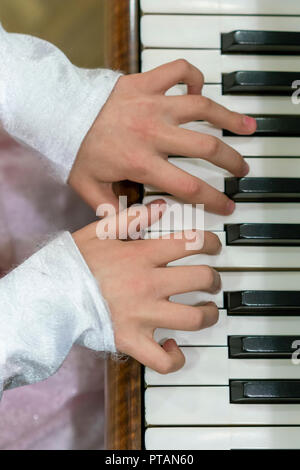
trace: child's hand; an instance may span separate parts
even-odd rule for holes
[[[169,262],[196,253],[217,254],[221,246],[218,237],[206,231],[204,238],[197,232],[189,232],[180,239],[162,239],[123,241],[115,239],[98,239],[95,232],[100,236],[107,232],[106,218],[99,223],[94,223],[73,234],[74,239],[90,269],[100,285],[101,291],[109,306],[112,318],[116,347],[122,353],[128,354],[147,366],[161,373],[168,373],[180,369],[184,364],[184,357],[174,340],[168,339],[162,347],[153,340],[153,333],[156,328],[180,329],[189,331],[202,329],[213,325],[218,320],[218,309],[214,303],[198,306],[187,306],[168,301],[170,295],[197,290],[216,292],[220,289],[220,276],[215,270],[207,266],[165,267]],[[119,234],[126,219],[129,224],[136,221],[136,217],[125,211],[117,218],[117,235]],[[150,206],[148,206],[146,216],[139,223],[140,228],[144,228],[159,218],[159,211],[153,212],[150,218]],[[192,243],[196,239],[194,250],[188,250],[186,243]],[[131,232],[131,239],[135,234]]]
[[[228,215],[234,211],[234,203],[229,198],[203,181],[179,169],[167,161],[168,155],[174,155],[203,158],[220,167],[224,168],[236,176],[245,176],[248,171],[247,165],[239,153],[215,137],[197,132],[180,128],[180,124],[196,120],[207,121],[220,128],[224,128],[238,134],[251,134],[256,130],[256,123],[254,119],[229,110],[201,95],[203,76],[199,70],[184,60],[177,60],[145,73],[124,76],[119,79],[113,91],[84,140],[70,174],[69,183],[94,209],[102,202],[108,202],[117,205],[117,200],[112,191],[112,183],[124,180],[129,180],[154,186],[181,199],[191,203],[204,203],[208,211]],[[188,84],[188,96],[164,96],[165,92],[180,81]]]

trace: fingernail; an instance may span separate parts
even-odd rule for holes
[[[220,252],[221,252],[223,247],[221,242],[219,239],[219,246],[217,252],[216,250],[216,255],[220,254]]]
[[[230,199],[227,203],[226,207],[226,211],[229,215],[230,214],[235,210],[235,202],[231,200]]]
[[[156,199],[152,201],[147,204],[147,206],[151,206],[152,204],[163,205],[163,204],[165,205],[167,204],[165,200],[163,199]]]
[[[166,210],[168,206],[166,201],[162,199],[159,199],[152,201],[145,206],[151,210],[151,218],[155,220],[157,217],[161,217],[164,213]]]
[[[243,124],[246,129],[250,131],[252,130],[253,132],[256,128],[256,122],[255,118],[248,116],[244,116],[243,119]]]
[[[220,274],[216,271],[214,271],[214,279],[213,292],[216,293],[220,291],[221,287],[221,278]]]
[[[165,210],[167,206],[167,202],[165,200],[161,199],[157,199],[152,201],[145,205],[148,207],[159,207],[159,209],[164,211]]]
[[[166,352],[170,352],[174,350],[174,347],[175,349],[177,345],[176,343],[173,339],[169,339],[163,344],[163,348]]]
[[[245,160],[243,163],[242,176],[246,176],[249,173],[250,169],[250,168],[247,162]]]

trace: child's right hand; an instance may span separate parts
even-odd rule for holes
[[[217,254],[222,246],[217,236],[209,232],[205,232],[203,244],[202,237],[198,237],[193,250],[188,250],[186,244],[193,242],[190,231],[182,234],[182,239],[162,239],[123,241],[116,239],[99,239],[96,234],[103,236],[105,229],[105,218],[100,222],[95,222],[74,233],[73,238],[101,289],[102,294],[107,302],[111,313],[116,347],[119,352],[130,355],[145,365],[163,374],[178,370],[185,364],[184,356],[174,340],[169,339],[161,346],[154,341],[153,334],[156,328],[176,329],[190,331],[202,329],[213,325],[218,319],[218,309],[214,303],[198,306],[188,306],[168,301],[170,295],[199,290],[215,293],[220,289],[221,285],[219,273],[208,266],[189,266],[167,267],[168,262],[197,253]],[[137,219],[126,211],[117,215],[117,237],[125,220],[129,223]],[[160,215],[152,213],[152,220],[150,220],[150,206],[148,206],[147,218],[140,221],[140,227],[144,228],[154,222]],[[197,236],[196,231],[193,235],[195,240]]]

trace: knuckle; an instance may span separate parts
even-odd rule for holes
[[[201,79],[202,83],[204,83],[205,79],[205,77],[202,71],[198,70],[199,71],[199,75]]]
[[[217,152],[219,148],[220,143],[219,139],[213,136],[209,136],[207,135],[205,139],[205,151],[207,155],[208,156],[210,157],[215,155]]]
[[[171,357],[167,355],[163,361],[158,365],[157,370],[159,373],[165,375],[170,373],[174,371],[174,365]]]
[[[147,174],[148,172],[147,158],[144,158],[142,152],[138,153],[134,152],[128,152],[126,158],[126,163],[127,169],[129,169],[135,176],[139,176],[140,177]]]
[[[122,93],[125,93],[132,92],[132,90],[136,90],[140,88],[144,80],[145,74],[146,73],[133,73],[135,74],[123,75],[117,80],[116,85],[114,89],[114,91],[118,91]]]
[[[201,192],[202,186],[201,181],[196,179],[197,178],[189,178],[187,183],[185,185],[185,192],[188,197],[192,198],[198,196]]]
[[[149,277],[143,276],[142,275],[136,276],[128,281],[129,287],[131,292],[135,293],[135,296],[139,296],[141,298],[147,298],[154,293],[154,288],[152,280],[149,279]]]
[[[202,108],[202,110],[206,112],[212,107],[213,101],[210,99],[204,96],[200,96],[200,104]]]
[[[203,105],[202,105],[204,97],[200,95],[190,94],[185,94],[184,97],[186,101],[186,106],[189,106],[191,109],[195,109],[195,105],[197,108],[199,119],[202,119],[203,109]]]
[[[156,118],[154,115],[153,111],[149,108],[149,113],[148,117],[144,120],[144,123],[143,127],[138,129],[139,133],[144,141],[153,141],[154,137],[155,139],[159,133],[159,127],[160,127]],[[140,124],[139,123],[136,127],[136,129],[137,129]]]
[[[124,333],[125,332],[119,332],[117,328],[114,333],[114,338],[117,351],[121,353],[126,354],[130,349],[129,347],[132,341],[131,338],[127,337]]]
[[[186,59],[182,58],[176,60],[175,59],[174,64],[181,69],[180,70],[184,71],[183,72],[187,70],[191,67],[191,65]]]

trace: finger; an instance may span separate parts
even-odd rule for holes
[[[256,120],[253,118],[230,110],[208,98],[203,96],[186,96],[169,96],[164,98],[165,102],[168,103],[168,107],[172,116],[176,119],[177,123],[180,124],[192,121],[199,121],[197,120],[207,121],[219,128],[228,130],[237,134],[252,134],[256,129]]]
[[[151,338],[144,336],[135,340],[133,348],[127,353],[144,365],[162,374],[174,372],[182,368],[185,362],[184,356],[174,340],[170,339],[165,342],[163,346],[161,346]]]
[[[143,240],[143,250],[147,256],[148,253],[152,263],[156,266],[161,266],[178,259],[197,253],[203,253],[213,255],[218,254],[221,248],[221,243],[218,237],[214,233],[208,232],[194,231],[190,231],[178,232],[171,234],[164,235],[163,237],[157,239]]]
[[[194,204],[204,204],[207,211],[223,215],[228,215],[232,213],[235,207],[235,203],[223,193],[214,188],[202,180],[188,173],[169,162],[161,158],[154,158],[152,168],[149,170],[148,181],[151,185],[162,190],[163,192],[171,194],[184,201]]]
[[[184,59],[179,59],[165,64],[142,74],[143,80],[143,86],[146,91],[157,93],[165,93],[170,88],[180,82],[187,84],[189,94],[201,94],[202,89],[204,82],[204,78],[202,72],[197,68]]]
[[[116,214],[115,212],[108,217],[104,218],[96,224],[96,233],[98,238],[102,240],[105,239],[130,239],[134,240],[142,238],[144,230],[151,225],[159,220],[163,214],[166,208],[166,202],[162,199],[157,199],[146,205],[135,205]],[[102,206],[104,212],[107,207]],[[99,215],[99,206],[96,214]]]
[[[101,203],[109,204],[117,210],[119,205],[118,199],[114,193],[113,189],[111,184],[107,183],[100,183],[95,180],[91,178],[84,178],[81,182],[77,182],[76,190],[83,200],[95,210]]]
[[[162,152],[168,155],[178,155],[196,158],[202,158],[209,161],[217,166],[225,169],[234,175],[241,177],[246,175],[249,171],[249,167],[243,158],[238,152],[218,138],[214,136],[187,129],[172,126],[168,126],[168,131],[166,127],[159,138],[159,147]]]
[[[199,306],[189,306],[168,301],[163,301],[151,320],[153,325],[156,325],[156,328],[162,328],[174,330],[189,331],[197,331],[212,326],[218,321],[219,313],[217,306],[212,302]]]
[[[157,286],[157,291],[159,291],[163,297],[168,297],[176,294],[195,291],[202,291],[215,294],[221,289],[221,278],[219,273],[214,269],[209,266],[203,265],[199,266],[180,266],[160,268],[155,270],[155,283]]]

